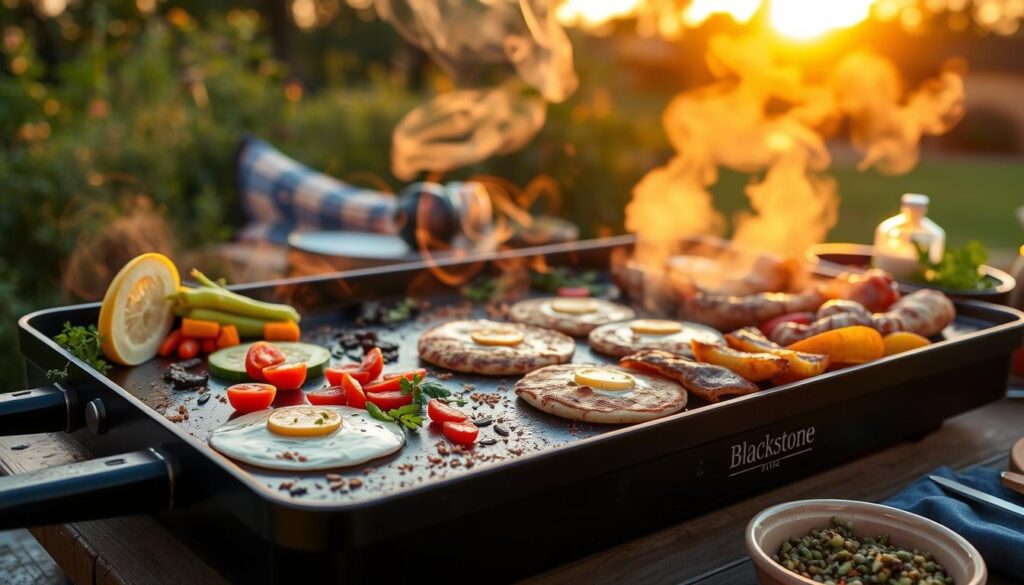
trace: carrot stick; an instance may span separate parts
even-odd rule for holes
[[[237,327],[234,325],[225,325],[221,327],[221,331],[217,341],[217,347],[222,348],[234,346],[240,344],[240,336]]]
[[[220,331],[220,326],[217,322],[187,318],[183,318],[181,330],[184,337],[201,339],[210,338],[216,339]]]
[[[282,322],[269,322],[264,325],[264,339],[268,341],[299,341],[300,337],[300,329],[297,323],[293,321],[286,321]]]

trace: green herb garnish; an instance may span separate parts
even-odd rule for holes
[[[419,374],[415,374],[412,379],[402,378],[399,380],[400,390],[403,395],[413,394],[413,404],[421,406],[426,404],[430,398],[442,399],[446,399],[450,397],[452,393],[442,385],[436,382],[423,382],[423,377]]]
[[[72,326],[69,322],[65,322],[61,333],[54,336],[53,340],[73,355],[86,363],[102,374],[106,374],[111,366],[102,358],[101,338],[95,325],[83,326]],[[54,375],[67,377],[67,365],[64,370],[52,370],[47,372],[47,376]]]
[[[960,248],[947,248],[940,262],[935,263],[930,260],[927,249],[920,245],[917,246],[918,254],[918,260],[921,270],[918,279],[922,282],[935,286],[958,290],[981,290],[993,287],[993,283],[982,275],[980,268],[987,260],[988,254],[984,246],[979,241],[971,241]]]
[[[498,292],[499,288],[499,277],[491,277],[483,276],[475,279],[470,283],[462,287],[460,291],[464,298],[477,303],[486,303],[494,299]]]
[[[414,403],[403,406],[397,409],[391,409],[385,413],[381,409],[371,402],[366,402],[366,408],[371,417],[381,421],[399,424],[411,430],[417,430],[422,426],[423,420],[419,414],[421,405]]]

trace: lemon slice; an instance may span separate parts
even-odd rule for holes
[[[177,292],[180,282],[178,271],[168,257],[157,253],[149,253],[134,258],[121,269],[109,285],[104,297],[99,316],[98,329],[102,339],[102,350],[110,360],[123,365],[136,365],[153,358],[172,327],[174,318],[173,305],[166,297]]]
[[[626,390],[635,387],[635,378],[623,371],[601,368],[583,368],[576,371],[575,376],[575,382],[580,385],[586,385],[595,388],[606,390]]]
[[[552,310],[562,313],[573,314],[584,314],[596,312],[599,309],[597,303],[591,299],[569,298],[552,300],[551,305]]]
[[[271,413],[267,420],[267,429],[275,434],[290,436],[319,436],[329,434],[340,428],[342,424],[342,417],[336,410],[322,408],[314,406],[295,406],[278,408]]]
[[[678,322],[674,321],[654,319],[641,319],[630,322],[630,328],[636,333],[640,334],[663,335],[668,335],[682,331],[682,324]]]
[[[480,329],[471,333],[471,337],[475,343],[482,345],[499,346],[515,346],[519,344],[524,340],[524,336],[521,331],[514,329]]]

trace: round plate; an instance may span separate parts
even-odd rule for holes
[[[288,240],[291,247],[306,252],[329,256],[374,260],[413,261],[419,259],[419,253],[409,247],[399,236],[365,232],[341,231],[309,231],[307,232],[295,232],[290,235]]]

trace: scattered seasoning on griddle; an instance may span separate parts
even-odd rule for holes
[[[509,437],[510,431],[505,426],[501,425],[495,425],[493,430],[499,435],[503,437]]]
[[[436,379],[442,381],[446,381],[451,380],[455,375],[451,372],[435,372],[431,375]]]
[[[485,438],[478,441],[478,444],[484,446],[488,446],[496,444],[498,442],[497,439],[491,438]]]
[[[329,482],[328,486],[331,491],[336,491],[340,490],[345,487],[346,483],[344,479],[340,479],[338,480]]]
[[[290,488],[289,493],[293,497],[305,495],[309,490],[305,487],[301,486]]]
[[[197,400],[197,404],[199,405],[203,405],[207,403],[210,399],[212,395],[208,393],[202,393]]]
[[[290,490],[294,484],[294,482],[292,481],[283,481],[279,484],[278,489],[281,490]]]
[[[177,414],[165,416],[168,420],[175,423],[179,423],[188,420],[189,416],[188,411],[184,404],[181,404],[177,410]]]
[[[348,481],[348,484],[351,489],[355,489],[360,488],[363,484],[363,480],[357,478],[353,478]]]
[[[333,473],[329,473],[325,475],[325,479],[329,482],[334,482],[343,481],[343,477],[339,474]]]
[[[473,424],[478,427],[485,427],[491,425],[494,419],[484,416],[486,417],[482,417],[472,420]]]

